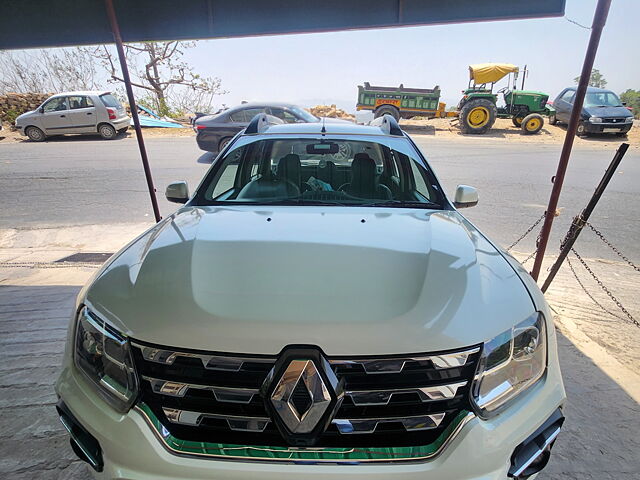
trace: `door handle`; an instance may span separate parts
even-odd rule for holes
[[[92,112],[88,112],[85,114],[89,115],[92,115]]]
[[[65,115],[60,115],[60,118],[64,118],[67,116]]]

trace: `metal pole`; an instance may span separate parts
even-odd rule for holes
[[[541,232],[535,260],[531,275],[537,281],[544,257],[551,230],[572,148],[574,139],[581,115],[585,95],[602,31],[605,24],[610,6],[612,0],[598,0],[593,20],[590,39],[587,49],[570,119],[568,126],[556,174],[552,179],[553,185],[551,194],[545,216],[545,220]]]
[[[121,36],[113,3],[113,0],[105,0],[105,5],[115,42],[126,90],[139,148],[149,193],[156,222],[161,220],[156,194],[143,137],[142,133],[135,99],[132,88]]]
[[[527,65],[525,65],[523,73],[522,82],[521,90],[524,90],[525,80],[527,73]]]
[[[627,143],[622,143],[616,153],[599,184],[596,188],[592,197],[582,213],[574,218],[572,223],[562,244],[561,251],[556,261],[551,268],[549,274],[541,288],[542,292],[546,291],[555,277],[565,259],[570,251],[601,197],[622,160],[629,146]]]

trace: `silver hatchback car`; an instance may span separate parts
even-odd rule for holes
[[[16,117],[15,125],[23,135],[27,136],[33,141],[44,141],[48,136],[64,134],[99,134],[105,139],[114,139],[118,133],[126,131],[130,123],[130,119],[127,115],[125,109],[115,96],[107,91],[78,91],[60,93],[49,97],[39,108]]]

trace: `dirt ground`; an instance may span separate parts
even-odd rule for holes
[[[519,128],[514,127],[510,119],[498,119],[492,129],[484,135],[468,135],[462,134],[456,124],[452,125],[454,119],[415,120],[401,120],[401,127],[410,134],[421,135],[430,135],[442,138],[467,138],[471,141],[491,141],[545,144],[562,144],[566,133],[566,126],[545,124],[542,130],[537,135],[524,135]],[[620,137],[610,134],[592,135],[584,138],[576,137],[574,145],[579,146],[590,146],[608,148],[616,147],[620,142],[629,142],[632,148],[640,148],[640,122],[636,121],[634,126],[626,137]],[[195,136],[195,132],[190,128],[143,128],[143,135],[150,137],[176,137]],[[26,137],[22,136],[16,131],[11,131],[10,125],[3,125],[4,129],[0,131],[0,143],[27,141]],[[125,135],[134,139],[135,134],[131,129]]]

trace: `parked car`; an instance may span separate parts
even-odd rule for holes
[[[265,113],[281,119],[284,123],[311,123],[320,122],[321,119],[313,115],[301,107],[292,104],[280,103],[245,103],[218,114],[201,116],[194,120],[194,128],[197,134],[196,140],[200,149],[216,154],[222,150],[231,139],[248,125],[252,118],[259,113]],[[339,119],[327,118],[327,122],[346,122]]]
[[[60,93],[50,97],[37,109],[20,115],[15,122],[16,128],[24,135],[37,142],[44,141],[48,136],[64,134],[99,134],[105,139],[114,139],[119,132],[123,132],[128,129],[130,121],[124,108],[117,98],[107,91],[77,91]]]
[[[529,478],[545,466],[562,424],[565,393],[559,367],[552,313],[534,280],[516,260],[492,242],[457,211],[479,202],[474,187],[459,185],[452,200],[447,198],[427,160],[389,114],[367,126],[351,124],[270,124],[262,113],[222,153],[191,197],[185,181],[168,185],[166,197],[184,205],[113,256],[79,294],[71,322],[62,372],[56,384],[58,412],[71,437],[75,452],[105,478],[262,478],[266,479],[335,478],[488,480]]]
[[[626,135],[633,125],[633,115],[614,92],[604,89],[592,87],[588,87],[583,106],[580,122],[577,129],[577,134],[583,136],[592,133],[614,133],[621,136]],[[556,111],[555,118],[550,118],[550,123],[563,122],[568,124],[572,109],[577,87],[570,87],[565,89],[558,95],[553,104]]]

